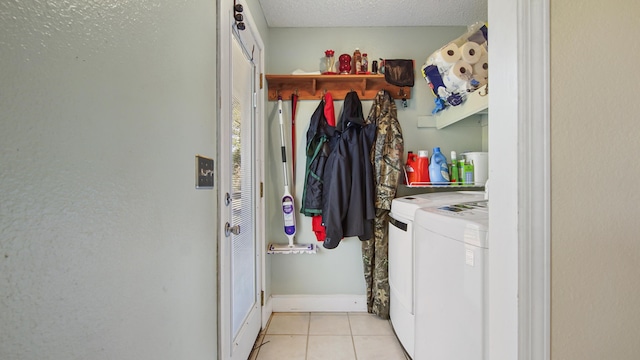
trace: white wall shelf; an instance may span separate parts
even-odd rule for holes
[[[468,95],[466,100],[460,106],[450,106],[434,115],[437,129],[442,129],[468,117],[474,115],[488,113],[488,85],[484,85],[484,86],[473,92]]]

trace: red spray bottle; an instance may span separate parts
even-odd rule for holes
[[[417,162],[417,156],[412,151],[408,151],[407,160],[405,168],[406,176],[406,185],[410,185],[418,181]]]

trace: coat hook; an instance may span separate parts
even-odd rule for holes
[[[400,88],[399,95],[402,97],[401,102],[403,108],[407,108],[408,106],[408,104],[404,90],[404,88]]]
[[[484,95],[481,91],[477,93],[479,94],[479,95],[483,97],[488,95],[489,90],[488,89],[488,84],[485,86]]]

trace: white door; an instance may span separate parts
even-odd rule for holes
[[[256,52],[250,32],[239,33],[236,29],[231,36],[229,68],[226,72],[231,75],[228,87],[222,86],[221,105],[227,111],[221,111],[220,138],[221,149],[220,158],[221,229],[220,258],[220,347],[222,359],[247,360],[259,332],[261,324],[261,304],[260,300],[261,280],[261,250],[257,222],[261,215],[260,198],[257,173],[256,149],[259,143],[256,139],[257,105],[256,87],[257,71],[254,59]]]

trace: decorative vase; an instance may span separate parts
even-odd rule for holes
[[[334,54],[334,50],[326,50],[325,53],[325,70],[323,74],[330,75],[337,74],[334,70],[335,61]]]
[[[339,70],[340,74],[349,74],[351,71],[351,56],[348,54],[343,54],[339,56]]]

